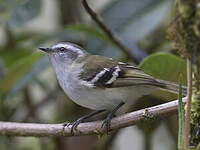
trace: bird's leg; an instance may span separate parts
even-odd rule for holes
[[[73,132],[81,122],[85,121],[84,120],[89,118],[95,115],[104,111],[106,110],[97,110],[95,111],[94,111],[84,116],[79,118],[75,121],[71,123],[66,123],[62,124],[65,126],[63,127],[67,126],[72,125],[71,128],[71,134],[73,134]]]
[[[103,128],[105,126],[106,133],[108,134],[110,127],[111,120],[114,116],[117,111],[121,106],[125,104],[126,103],[122,102],[118,105],[116,105],[118,106],[114,108],[107,116],[102,125]]]

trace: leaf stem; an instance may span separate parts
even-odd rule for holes
[[[190,127],[190,114],[191,106],[192,90],[192,66],[191,61],[188,57],[187,62],[187,87],[188,85],[187,92],[187,97],[188,99],[186,105],[185,120],[184,136],[184,150],[188,150],[189,148],[189,143]]]
[[[184,116],[185,114],[184,109],[184,105],[182,99],[182,76],[180,76],[179,81],[179,90],[178,101],[179,99],[178,108],[178,116],[179,124],[178,139],[178,150],[184,150],[184,126],[185,116]]]

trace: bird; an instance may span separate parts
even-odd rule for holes
[[[89,53],[81,47],[73,43],[69,42],[60,42],[48,47],[40,47],[39,49],[47,53],[50,59],[52,65],[54,69],[59,83],[61,87],[68,96],[72,101],[79,105],[93,110],[92,112],[82,117],[71,123],[70,122],[72,135],[75,129],[76,130],[77,126],[86,119],[91,117],[97,114],[105,111],[109,111],[108,115],[103,122],[102,127],[105,127],[106,132],[109,133],[111,120],[119,108],[128,102],[136,100],[142,96],[150,94],[156,90],[160,89],[169,91],[174,93],[178,93],[178,85],[172,82],[156,79],[150,75],[146,74],[139,68],[129,64],[118,61],[108,57],[97,55],[93,55]],[[186,91],[186,88],[183,88],[183,91]]]

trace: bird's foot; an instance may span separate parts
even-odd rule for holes
[[[71,133],[73,136],[75,129],[76,131],[77,126],[84,121],[84,120],[89,118],[95,115],[104,111],[105,110],[97,110],[95,111],[90,113],[82,117],[71,123],[66,122],[64,123],[63,124],[64,128],[66,125],[67,127],[71,126]]]
[[[112,112],[110,113],[109,113],[105,120],[103,122],[101,128],[103,128],[104,126],[107,136],[108,134],[110,129],[111,119],[112,119],[114,114]]]
[[[80,118],[75,121],[70,123],[68,122],[63,123],[63,126],[66,127],[67,125],[67,127],[71,126],[71,133],[73,136],[75,129],[76,131],[77,126],[82,122],[84,122],[82,121],[86,118],[81,118],[83,117]]]
[[[118,105],[116,106],[118,107],[116,107],[108,114],[106,118],[102,124],[101,128],[105,127],[106,134],[108,135],[109,129],[110,131],[111,120],[115,115],[116,111],[123,105],[126,103],[122,102]]]

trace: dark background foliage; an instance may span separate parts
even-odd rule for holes
[[[107,1],[93,0],[88,1],[90,6],[99,14],[103,17],[105,23],[131,52],[137,59],[139,63],[135,64],[132,60],[127,60],[126,54],[114,44],[108,37],[90,18],[84,9],[80,0],[0,0],[0,120],[5,121],[55,123],[74,120],[90,111],[77,105],[70,101],[60,88],[48,59],[43,53],[38,50],[38,46],[48,46],[59,41],[69,41],[74,42],[82,46],[91,53],[108,56],[123,61],[127,61],[132,64],[137,65],[145,72],[150,74],[158,78],[177,82],[180,74],[185,78],[185,61],[178,56],[166,37],[166,31],[170,25],[171,13],[173,10],[171,0],[162,1],[154,0],[111,0]],[[176,149],[177,133],[177,116],[174,115],[163,119],[142,123],[137,126],[126,128],[111,133],[108,137],[104,136],[100,139],[96,136],[91,136],[64,138],[34,138],[0,137],[0,149],[5,150],[20,149],[57,149],[61,150],[74,149],[90,150],[91,149],[117,149],[121,150],[133,148],[138,149]],[[176,95],[159,91],[149,96],[146,96],[133,103],[129,108],[124,108],[124,111],[132,111],[176,99]]]

